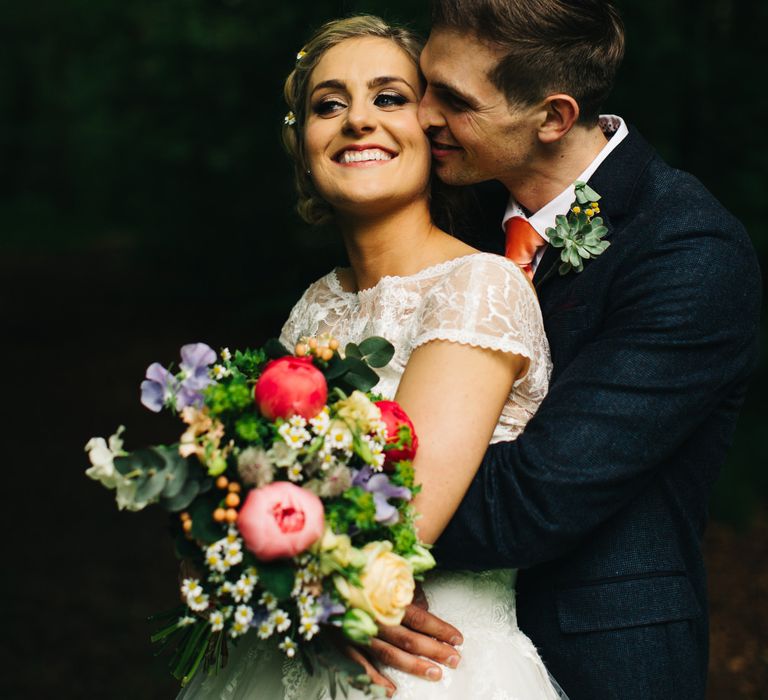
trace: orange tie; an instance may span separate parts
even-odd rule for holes
[[[532,264],[536,256],[538,249],[548,244],[526,219],[520,216],[514,216],[505,223],[506,239],[505,256],[520,266],[529,279],[533,279],[533,271]]]

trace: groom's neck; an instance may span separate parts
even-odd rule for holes
[[[533,214],[554,199],[573,183],[598,155],[607,142],[606,137],[598,125],[588,127],[576,126],[560,140],[552,144],[539,144],[530,158],[519,170],[512,173],[502,181],[517,202]]]

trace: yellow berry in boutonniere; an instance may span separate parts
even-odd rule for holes
[[[592,217],[594,214],[595,213],[593,209],[590,208],[585,210],[585,215],[586,213],[587,217]]]
[[[573,206],[571,210],[573,213],[578,214],[582,212],[581,207],[577,206]]]

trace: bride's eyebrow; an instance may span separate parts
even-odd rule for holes
[[[407,81],[403,78],[395,76],[381,76],[372,79],[367,82],[367,87],[371,89],[392,83],[401,83],[407,86],[415,93],[418,91]],[[319,90],[327,88],[347,91],[346,82],[336,79],[329,79],[319,83],[311,90],[310,97]]]

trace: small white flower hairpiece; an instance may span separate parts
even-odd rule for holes
[[[297,53],[296,58],[297,63],[307,55],[307,52],[303,49],[302,49]]]
[[[284,118],[284,124],[288,126],[292,126],[296,124],[296,117],[293,111],[289,111]]]

